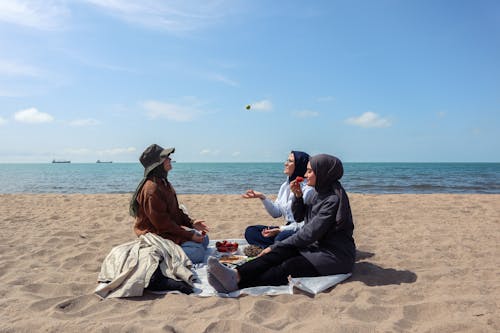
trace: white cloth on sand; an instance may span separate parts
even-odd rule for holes
[[[152,275],[160,264],[161,271],[166,277],[187,282],[188,284],[193,285],[193,271],[191,271],[192,263],[180,246],[169,240],[152,233],[148,233],[141,236],[136,240],[123,244],[117,246],[112,249],[103,262],[98,279],[99,283],[94,293],[103,298],[110,297],[124,297],[141,296],[148,285]]]
[[[266,295],[292,294],[298,290],[304,291],[313,295],[317,294],[328,289],[350,277],[351,273],[317,277],[295,278],[289,278],[289,285],[275,286],[262,286],[246,288],[229,293],[218,293],[208,282],[207,267],[206,263],[209,256],[215,256],[219,255],[214,247],[217,240],[211,240],[206,251],[204,263],[195,265],[193,269],[195,273],[194,287],[194,291],[193,295],[204,297],[211,296],[216,296],[233,298],[245,295],[253,295],[251,296]],[[228,241],[239,243],[238,254],[243,254],[243,250],[249,244],[243,239],[228,239]]]
[[[216,256],[220,255],[215,248],[216,240],[211,240],[205,254],[204,263],[193,265],[187,257],[181,247],[172,242],[154,234],[149,233],[141,236],[136,240],[114,247],[105,259],[102,265],[98,280],[99,284],[94,293],[103,298],[142,296],[144,291],[147,286],[152,275],[161,261],[160,266],[164,275],[168,277],[187,282],[194,287],[194,296],[205,297],[214,296],[234,298],[244,295],[250,295],[254,296],[263,295],[294,294],[298,289],[314,295],[332,287],[350,277],[351,273],[327,276],[300,278],[290,278],[288,285],[276,286],[262,286],[246,288],[229,293],[219,293],[208,283],[207,266],[207,260],[209,256]],[[243,239],[227,239],[239,244],[238,255],[242,255],[244,248],[249,244]],[[157,294],[163,294],[168,292],[151,292]]]

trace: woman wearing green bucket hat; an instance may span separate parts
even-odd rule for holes
[[[203,220],[192,220],[180,207],[175,190],[167,178],[169,172],[172,168],[170,154],[175,153],[175,148],[163,148],[155,143],[146,148],[139,159],[144,168],[144,176],[137,188],[130,202],[130,214],[136,218],[134,229],[137,236],[151,232],[170,240],[181,246],[193,263],[203,262],[205,253],[209,240],[206,234],[208,228]]]

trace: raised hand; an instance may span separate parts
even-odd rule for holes
[[[205,233],[209,231],[208,227],[204,222],[206,221],[202,220],[195,220],[195,222],[193,224],[193,228],[203,233],[204,231]]]
[[[249,189],[243,194],[242,195],[243,198],[254,198],[265,199],[265,195],[263,193]]]
[[[290,189],[293,194],[298,198],[301,198],[303,194],[300,184],[299,177],[296,178],[296,179],[290,182]],[[301,176],[300,179],[301,177],[303,181],[303,179]]]

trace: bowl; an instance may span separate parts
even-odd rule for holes
[[[230,242],[226,240],[225,240],[221,242],[216,242],[216,248],[218,252],[225,253],[233,254],[237,252],[238,250],[238,243],[236,242]]]

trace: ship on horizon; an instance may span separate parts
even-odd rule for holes
[[[112,161],[105,161],[97,160],[96,163],[112,163]]]
[[[69,160],[56,160],[54,159],[53,158],[52,163],[71,163],[71,161]]]

